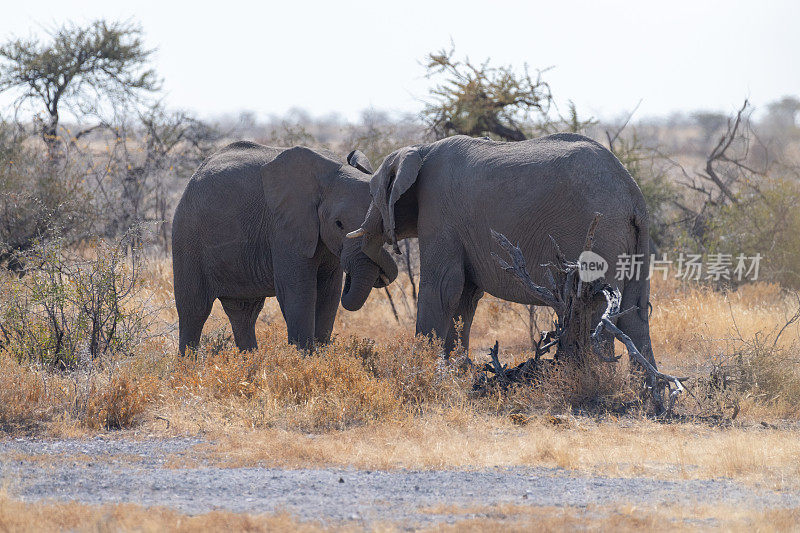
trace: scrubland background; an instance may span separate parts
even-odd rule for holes
[[[110,78],[99,76],[61,91],[79,120],[61,120],[48,97],[60,84],[30,85],[18,72],[44,72],[49,64],[18,53],[20,47],[42,52],[47,43],[8,43],[2,50],[1,90],[18,92],[17,107],[2,114],[0,138],[0,434],[68,435],[117,430],[146,434],[212,434],[220,445],[207,453],[225,464],[338,464],[433,467],[451,465],[543,464],[657,474],[665,463],[701,465],[689,475],[728,474],[787,480],[797,474],[800,371],[799,305],[800,236],[800,99],[791,95],[755,111],[747,103],[728,114],[700,110],[662,118],[638,119],[634,111],[612,123],[600,122],[574,108],[556,109],[545,73],[533,74],[522,68],[469,63],[452,50],[432,53],[421,66],[431,77],[431,89],[420,115],[397,116],[369,108],[357,122],[308,115],[300,110],[263,122],[250,113],[208,121],[162,106],[145,51],[135,49],[138,27],[101,22],[82,33],[69,24],[51,37],[75,45],[49,52],[69,55],[81,47],[114,46],[101,38],[110,31],[133,49]],[[170,218],[185,184],[202,159],[230,141],[248,139],[275,146],[308,145],[345,154],[356,147],[367,154],[375,167],[395,148],[459,133],[517,140],[559,131],[581,132],[612,148],[640,185],[649,204],[653,253],[743,254],[762,256],[759,281],[684,279],[656,274],[651,288],[653,349],[660,368],[687,377],[692,393],[679,399],[677,424],[666,426],[652,421],[623,360],[616,364],[591,361],[552,374],[540,385],[473,395],[474,371],[463,366],[463,352],[444,363],[435,342],[413,337],[418,269],[414,242],[402,243],[401,276],[387,291],[375,290],[362,311],[338,313],[334,341],[309,355],[287,345],[278,302],[269,298],[257,326],[259,350],[243,354],[236,352],[222,308],[216,304],[199,353],[185,359],[178,356],[170,254]],[[522,362],[553,319],[550,312],[486,297],[481,301],[472,331],[471,359],[482,363],[490,346],[498,339],[504,363]],[[752,428],[776,430],[766,437]],[[15,68],[31,59],[28,70]]]

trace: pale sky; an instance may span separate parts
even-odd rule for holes
[[[78,2],[39,0],[30,3],[13,0],[0,9],[0,40],[30,34],[69,20],[81,23],[97,18],[137,20],[144,28],[147,45],[156,49],[154,67],[163,78],[167,105],[189,110],[207,118],[249,109],[262,117],[300,107],[315,115],[335,113],[354,120],[368,106],[394,112],[419,112],[430,84],[420,63],[427,53],[448,46],[452,37],[459,54],[477,61],[490,57],[493,63],[553,69],[545,75],[560,106],[572,98],[581,114],[614,118],[643,100],[636,117],[661,116],[677,111],[703,109],[729,112],[748,96],[757,107],[785,95],[800,95],[800,1],[713,1],[500,1],[484,0],[436,1],[345,1],[219,2],[151,0],[117,3],[101,0]]]

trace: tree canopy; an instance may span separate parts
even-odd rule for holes
[[[85,113],[96,112],[103,102],[134,98],[142,93],[157,90],[159,83],[154,71],[146,66],[153,51],[144,47],[140,26],[127,22],[109,22],[98,20],[84,26],[65,24],[49,32],[47,41],[37,38],[13,39],[0,47],[0,91],[15,89],[20,91],[16,104],[33,101],[43,106],[48,116],[41,132],[50,145],[57,142],[59,114],[62,105],[73,105]]]
[[[548,112],[552,99],[549,86],[541,77],[542,71],[538,71],[536,77],[532,77],[526,64],[522,73],[518,73],[510,66],[492,67],[488,60],[478,65],[472,63],[468,58],[462,61],[454,59],[454,48],[428,54],[426,65],[428,78],[443,77],[443,81],[431,89],[432,100],[426,104],[423,115],[435,136],[440,137],[456,134],[475,136],[489,135],[503,140],[516,141],[525,140],[524,124],[534,112],[544,117]]]

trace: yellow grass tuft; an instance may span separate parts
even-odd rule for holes
[[[88,505],[75,502],[61,503],[25,503],[10,498],[4,491],[0,491],[0,531],[29,532],[46,532],[67,531],[82,532],[115,531],[157,532],[162,531],[190,532],[233,531],[273,531],[277,530],[309,532],[327,530],[321,524],[300,522],[286,514],[251,515],[220,511],[191,516],[169,509],[157,507],[149,508],[133,504]]]
[[[178,356],[172,335],[146,341],[133,357],[95,362],[90,369],[67,374],[20,362],[0,348],[0,427],[5,433],[82,434],[112,429],[139,428],[154,434],[209,434],[218,439],[227,464],[269,461],[282,465],[345,464],[368,467],[490,466],[508,464],[547,465],[625,473],[700,467],[705,474],[747,477],[797,475],[798,449],[791,442],[798,435],[785,422],[799,419],[800,373],[797,324],[788,327],[775,343],[777,332],[794,310],[794,301],[775,285],[753,284],[727,294],[671,280],[653,282],[652,338],[658,362],[667,372],[705,378],[705,386],[695,388],[703,402],[725,402],[729,395],[740,406],[741,429],[723,431],[685,423],[681,430],[640,419],[633,408],[623,420],[612,417],[616,405],[636,403],[625,363],[617,365],[595,362],[549,373],[540,388],[519,387],[477,398],[470,395],[471,373],[440,361],[438,344],[413,337],[413,313],[401,295],[411,290],[402,277],[391,289],[401,318],[395,322],[384,294],[375,290],[360,313],[340,312],[333,342],[308,355],[286,344],[284,324],[275,300],[269,299],[257,327],[260,349],[240,355],[230,341],[230,327],[217,304],[205,329],[210,339],[193,359]],[[471,358],[481,365],[493,340],[500,340],[502,361],[513,364],[530,356],[526,308],[487,297],[481,302],[473,329]],[[142,296],[161,308],[160,319],[174,324],[169,263],[151,263]],[[723,369],[732,380],[723,393],[710,385],[714,369]],[[610,418],[602,424],[573,416],[576,407]],[[686,396],[678,407],[692,413],[694,399]],[[536,313],[540,327],[547,327],[547,312]],[[763,430],[762,420],[779,429]]]

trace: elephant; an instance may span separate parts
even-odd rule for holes
[[[588,230],[596,212],[603,216],[596,231],[593,250],[609,263],[607,281],[622,292],[622,309],[635,306],[637,311],[621,315],[616,325],[631,338],[644,356],[653,364],[648,318],[649,292],[649,229],[647,208],[641,190],[618,159],[604,146],[582,135],[562,133],[518,142],[503,142],[457,135],[431,143],[404,147],[388,155],[373,176],[370,185],[372,200],[362,226],[347,236],[361,239],[364,246],[374,247],[385,242],[394,246],[396,254],[398,239],[419,237],[420,271],[416,333],[441,337],[446,355],[452,350],[457,336],[454,319],[462,319],[462,345],[468,349],[470,330],[477,304],[485,292],[503,300],[533,305],[544,305],[510,273],[500,268],[492,252],[501,252],[491,237],[491,229],[503,234],[523,251],[533,282],[547,287],[544,264],[556,262],[557,254],[551,236],[569,261],[576,261],[582,251]],[[635,254],[644,275],[628,280],[617,280],[618,257]]]
[[[393,258],[379,243],[373,246],[344,238],[347,232],[359,226],[370,203],[369,184],[372,168],[364,153],[352,151],[344,161],[330,152],[303,147],[279,148],[239,140],[207,157],[190,179],[174,213],[172,243],[175,300],[179,319],[179,350],[184,355],[187,348],[196,349],[214,300],[219,299],[231,324],[236,345],[241,351],[256,349],[255,323],[267,297],[276,296],[287,325],[288,342],[306,349],[329,341],[340,300],[345,310],[359,310],[373,287],[384,287],[398,276]]]

